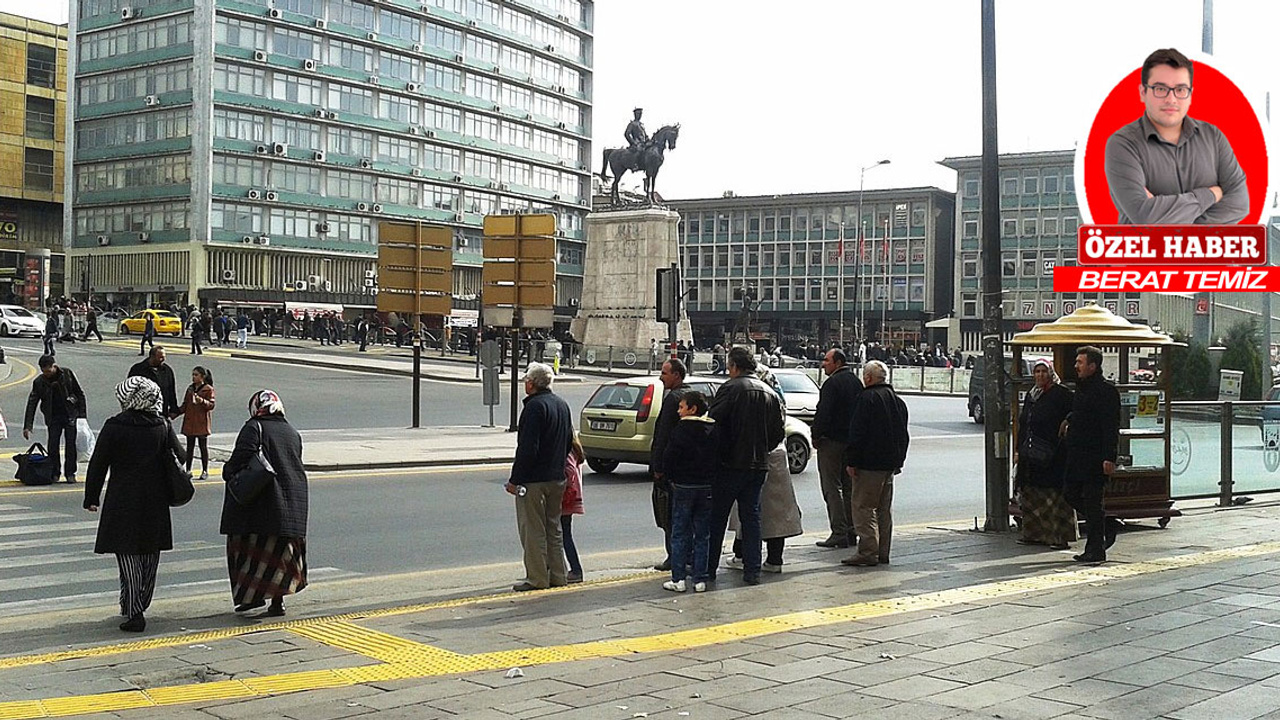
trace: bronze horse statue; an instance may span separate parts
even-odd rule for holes
[[[680,127],[678,123],[674,125],[664,126],[655,132],[651,140],[639,149],[623,148],[604,149],[603,154],[603,166],[599,177],[606,182],[610,182],[609,171],[613,172],[611,195],[612,201],[615,205],[619,203],[619,183],[622,175],[628,171],[643,171],[645,176],[644,187],[646,200],[650,203],[655,202],[655,179],[664,161],[664,152],[668,149],[675,149]]]

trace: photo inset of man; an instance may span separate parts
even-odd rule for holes
[[[1111,196],[1117,209],[1119,224],[1233,224],[1242,221],[1248,213],[1249,203],[1246,178],[1225,135],[1213,124],[1187,117],[1192,102],[1194,68],[1191,61],[1175,49],[1159,49],[1143,62],[1139,92],[1145,111],[1140,118],[1116,131],[1108,140],[1105,153],[1105,170]]]

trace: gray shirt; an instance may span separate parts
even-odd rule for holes
[[[1214,125],[1188,117],[1184,119],[1181,137],[1176,145],[1162,139],[1145,113],[1141,118],[1117,130],[1108,140],[1105,153],[1105,170],[1112,199],[1117,209],[1119,224],[1233,224],[1244,220],[1249,207],[1246,178],[1225,135]],[[1219,185],[1224,195],[1216,204],[1210,186]],[[1147,198],[1147,189],[1155,197]]]

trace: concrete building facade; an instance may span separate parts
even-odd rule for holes
[[[589,203],[593,4],[586,0],[82,0],[72,3],[73,150],[68,159],[66,194],[75,199],[65,219],[69,254],[96,294],[130,304],[239,302],[278,305],[287,301],[373,307],[378,220],[406,220],[455,227],[455,309],[476,309],[480,278],[482,216],[523,210],[559,215],[558,290],[565,317],[581,286],[584,219]]]

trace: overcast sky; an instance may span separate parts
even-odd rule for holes
[[[668,198],[717,196],[728,189],[742,195],[858,189],[858,168],[887,157],[893,163],[866,173],[867,188],[933,184],[954,191],[954,173],[933,163],[947,156],[981,152],[980,0],[792,0],[601,0],[595,4],[594,169],[599,169],[600,149],[619,145],[633,106],[643,106],[650,133],[664,123],[682,122],[680,141],[659,178],[658,190]],[[1154,48],[1172,46],[1194,56],[1201,48],[1202,0],[1161,0],[1157,3],[1110,0],[1002,0],[997,2],[1000,151],[1070,149],[1083,137],[1103,96]],[[1280,20],[1280,3],[1255,0],[1215,0],[1214,65],[1232,78],[1261,111],[1269,89],[1280,123],[1280,74],[1268,52]],[[67,6],[55,0],[0,0],[0,10],[66,22]],[[1267,126],[1272,182],[1280,173],[1280,133]]]

